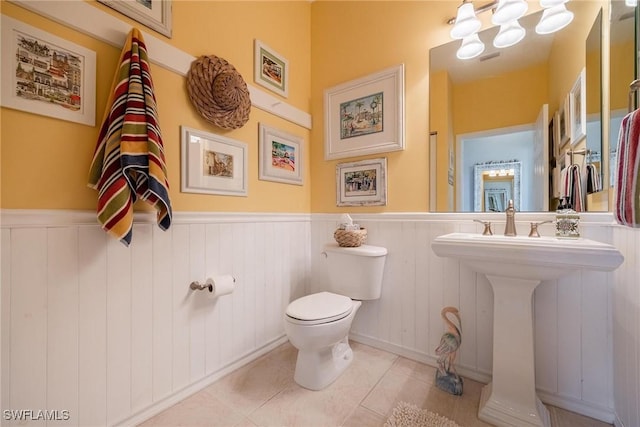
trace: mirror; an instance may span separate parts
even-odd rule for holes
[[[602,124],[602,16],[602,10],[600,10],[587,37],[585,49],[586,51],[586,58],[585,73],[586,81],[585,85],[586,91],[586,149],[590,151],[586,160],[594,167],[598,174],[597,179],[598,183],[602,183],[603,177],[602,164],[601,159],[603,151]],[[601,190],[600,186],[588,185],[586,190],[588,194]]]
[[[491,43],[500,28],[494,26],[483,31],[479,35],[486,48],[481,56],[465,61],[457,59],[456,52],[460,44],[459,39],[430,50],[430,131],[436,134],[436,211],[470,212],[476,210],[477,188],[473,180],[473,165],[480,163],[514,161],[522,163],[520,211],[540,211],[554,208],[552,178],[554,160],[570,148],[584,148],[584,142],[572,145],[566,138],[555,146],[549,143],[549,122],[565,109],[565,100],[577,77],[586,66],[587,38],[593,28],[602,28],[595,23],[605,1],[570,2],[566,5],[575,15],[573,22],[559,32],[548,35],[537,35],[534,29],[543,11],[532,13],[520,19],[520,23],[527,31],[525,39],[515,46],[503,49],[494,48]],[[586,93],[597,93],[597,101],[601,106],[601,85],[595,83]],[[600,116],[594,113],[594,117],[598,117],[594,126],[600,126]],[[479,149],[477,143],[493,148]],[[601,153],[603,149],[599,146],[591,150]],[[597,138],[592,137],[593,144],[598,144]],[[598,81],[596,76],[589,83]],[[594,29],[593,38],[598,37]]]
[[[629,107],[629,84],[637,77],[637,68],[635,51],[636,29],[635,23],[636,21],[637,7],[627,7],[624,0],[611,1],[610,28],[609,94],[610,98],[608,142],[609,162],[609,185],[614,188],[614,177],[615,171],[618,135],[623,117],[627,114]]]
[[[521,183],[520,179],[521,169],[521,163],[513,161],[497,162],[479,163],[474,166],[474,211],[479,212],[504,212],[508,205],[508,200],[514,200],[514,209],[519,210],[521,205],[520,199],[521,193]]]

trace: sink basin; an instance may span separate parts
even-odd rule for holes
[[[579,269],[590,269],[610,271],[618,267],[624,259],[619,251],[611,245],[583,238],[567,239],[545,236],[535,238],[524,236],[506,236],[496,235],[488,236],[470,233],[452,233],[438,237],[433,241],[432,248],[438,256],[458,258],[479,273],[527,279],[548,280],[555,279]]]
[[[494,299],[493,328],[493,359],[492,382],[483,388],[478,414],[479,419],[497,426],[535,426],[550,427],[549,412],[536,395],[535,380],[533,318],[533,300],[534,290],[541,281],[555,279],[579,269],[612,271],[623,262],[623,255],[613,246],[584,238],[572,239],[560,239],[555,237],[501,236],[487,236],[469,233],[452,233],[435,238],[431,247],[438,256],[456,258],[477,272],[485,275],[492,286]]]

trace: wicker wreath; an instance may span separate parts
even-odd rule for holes
[[[246,84],[239,72],[229,63],[225,59],[212,55],[200,57],[192,62],[190,69],[187,74],[187,87],[189,96],[193,104],[202,117],[217,126],[226,129],[234,129],[242,127],[248,121],[251,105],[250,95]]]

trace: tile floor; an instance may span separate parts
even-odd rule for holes
[[[459,397],[448,394],[438,389],[434,384],[435,369],[427,365],[355,342],[351,342],[355,355],[353,363],[339,379],[323,391],[309,391],[294,383],[293,376],[297,351],[290,344],[286,343],[143,423],[139,427],[164,426],[207,426],[250,427],[263,426],[310,427],[314,426],[329,427],[334,426],[357,427],[382,426],[399,401],[406,401],[453,419],[462,427],[476,427],[489,425],[477,419],[478,403],[482,384],[465,378],[463,395]],[[611,425],[553,407],[549,407],[553,427],[606,427]]]

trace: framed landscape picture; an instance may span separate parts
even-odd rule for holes
[[[343,163],[338,164],[336,168],[337,198],[337,206],[371,206],[375,205],[384,206],[387,202],[387,165],[386,158],[379,158],[355,162]]]
[[[256,39],[254,42],[254,79],[256,83],[284,97],[288,97],[289,75],[289,64],[288,60],[261,41]]]
[[[124,15],[150,28],[167,37],[171,38],[172,34],[172,0],[97,0]]]
[[[381,71],[325,90],[324,97],[325,121],[325,160],[402,150],[404,149],[404,65],[401,64]]]
[[[259,126],[259,179],[297,185],[303,185],[303,139],[299,137],[260,123]]]
[[[181,140],[182,150],[181,163],[181,191],[188,193],[199,193],[238,196],[248,196],[248,144],[215,134],[181,126]]]

